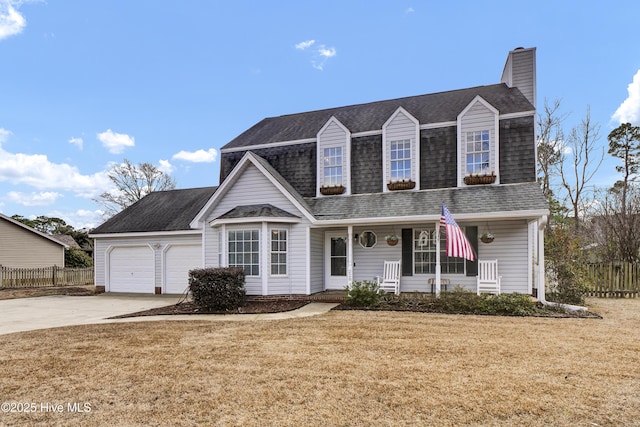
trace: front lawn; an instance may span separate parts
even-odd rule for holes
[[[514,317],[432,314],[407,312],[333,311],[321,316],[300,319],[237,322],[196,320],[89,325],[2,335],[0,374],[1,402],[36,402],[38,410],[32,413],[0,413],[0,425],[282,425],[286,426],[365,425],[635,425],[640,417],[640,300],[588,300],[604,319]],[[65,405],[76,402],[89,403],[90,413],[42,411],[41,403]]]

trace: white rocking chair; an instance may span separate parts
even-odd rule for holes
[[[498,260],[478,260],[477,292],[479,296],[482,292],[500,294],[501,278],[498,274]]]
[[[392,292],[397,295],[401,294],[400,293],[400,267],[401,261],[384,261],[384,268],[382,280],[378,275],[377,279],[377,283],[380,290],[387,292]]]

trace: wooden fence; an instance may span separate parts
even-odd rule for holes
[[[636,298],[640,293],[640,263],[613,262],[615,263],[609,263],[589,264],[588,269],[592,284],[588,292],[588,296],[601,297],[623,297]]]
[[[13,268],[0,266],[0,288],[40,287],[55,286],[84,285],[94,285],[94,271],[93,267],[87,268],[64,268],[55,266],[42,268]]]

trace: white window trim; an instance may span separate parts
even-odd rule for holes
[[[415,253],[416,255],[415,244],[415,234],[417,230],[423,231],[427,231],[431,233],[435,231],[436,227],[431,225],[427,226],[412,228],[412,264],[413,274],[417,276],[426,275],[436,275],[434,266],[434,272],[430,273],[420,273],[416,272]],[[463,271],[461,272],[444,272],[442,273],[448,275],[465,276],[466,274],[466,261],[462,261]],[[441,257],[441,265],[443,264],[442,261],[443,256],[442,252],[446,250],[444,246],[441,243],[440,247]],[[440,237],[441,241],[444,232],[444,228],[440,228]],[[463,233],[466,233],[465,227],[461,227]],[[423,252],[429,252],[428,250]],[[432,252],[435,254],[435,251]]]
[[[318,151],[322,151],[322,155],[320,160],[320,164],[319,166],[321,170],[319,172],[322,177],[322,185],[326,185],[324,180],[326,175],[325,173],[327,168],[334,168],[339,167],[335,165],[331,166],[326,166],[323,161],[325,156],[324,151],[332,149],[340,149],[341,151],[340,157],[341,161],[340,167],[342,168],[341,177],[341,185],[345,186],[345,171],[344,165],[345,161],[344,156],[344,148],[342,145],[338,145],[332,144],[334,145],[328,145],[323,147]]]
[[[289,242],[290,232],[288,228],[278,227],[273,227],[269,229],[269,273],[270,277],[288,277],[289,269],[290,265],[289,260]],[[272,262],[271,255],[275,253],[279,254],[284,253],[285,255],[285,274],[273,274],[272,266]],[[273,231],[284,232],[286,233],[286,237],[285,241],[286,247],[285,251],[273,251],[272,244],[272,237]]]
[[[466,149],[463,149],[466,139],[466,131],[463,131],[463,126],[462,121],[467,112],[478,102],[491,111],[494,117],[492,125],[494,129],[491,129],[491,125],[487,124],[486,128],[489,132],[493,131],[494,136],[493,141],[490,137],[490,169],[495,171],[496,177],[495,185],[500,183],[499,150],[500,145],[499,132],[499,120],[500,118],[499,111],[479,95],[473,99],[457,117],[457,173],[458,177],[457,182],[457,187],[467,187],[463,180],[466,175]],[[494,153],[495,162],[491,165],[491,153]],[[464,152],[464,156],[460,155]]]
[[[229,227],[226,228],[225,243],[226,267],[232,267],[229,261],[230,252],[228,249],[228,245],[230,241],[229,237],[229,233],[234,232],[243,232],[248,231],[252,232],[257,231],[258,233],[258,275],[251,274],[253,275],[246,274],[246,277],[254,277],[254,278],[262,276],[262,246],[263,244],[261,240],[262,236],[261,237],[262,232],[261,227],[251,228],[236,228]],[[238,254],[237,250],[235,253]]]
[[[383,192],[388,192],[387,184],[391,181],[387,173],[388,164],[390,172],[390,143],[393,141],[409,139],[411,143],[412,163],[411,178],[416,184],[414,190],[420,190],[420,130],[419,121],[402,107],[399,107],[389,118],[384,124],[382,130],[382,146],[383,188]],[[399,138],[393,138],[388,137],[388,128],[394,120],[399,114],[403,114],[413,122],[415,128],[410,138],[405,137]],[[415,156],[415,161],[412,157]]]
[[[319,131],[316,136],[316,155],[317,159],[316,166],[316,197],[327,197],[320,193],[320,189],[324,180],[324,166],[322,161],[323,155],[323,150],[327,148],[342,147],[343,163],[342,180],[345,187],[345,191],[342,195],[350,195],[352,182],[351,179],[351,141],[352,135],[349,129],[340,122],[339,120],[332,116]],[[321,145],[322,139],[322,135],[331,124],[335,124],[343,130],[345,134],[344,141],[338,144],[334,143],[325,145]]]

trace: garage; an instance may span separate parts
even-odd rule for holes
[[[113,247],[109,252],[108,259],[109,283],[108,292],[155,293],[154,274],[154,264],[153,251],[150,247],[146,246],[129,246]]]
[[[184,293],[188,286],[188,273],[190,269],[202,267],[202,252],[201,245],[170,245],[165,254],[165,284],[164,293],[173,294],[180,294]]]

